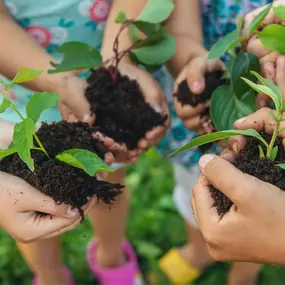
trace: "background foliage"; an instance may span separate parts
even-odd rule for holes
[[[172,191],[174,183],[172,173],[171,166],[167,163],[153,150],[152,150],[142,157],[140,163],[135,166],[129,167],[128,172],[127,183],[132,190],[131,211],[128,224],[127,235],[130,240],[133,244],[139,256],[139,260],[144,273],[150,270],[157,271],[157,264],[156,260],[165,252],[172,247],[179,246],[185,241],[186,237],[182,221],[176,211],[172,201]],[[71,233],[65,234],[62,239],[63,243],[63,253],[65,264],[71,268],[76,279],[76,284],[94,284],[94,280],[87,267],[85,251],[88,243],[92,236],[92,231],[87,221]],[[7,285],[31,284],[32,275],[28,269],[20,255],[14,242],[6,233],[0,230],[0,285]],[[217,263],[207,269],[206,271],[195,284],[204,285],[220,285],[225,284],[226,274],[229,268],[229,264]],[[285,284],[285,269],[280,267],[265,266],[261,274],[259,284],[264,285],[272,284],[277,285]],[[161,276],[160,285],[168,285],[167,280]]]

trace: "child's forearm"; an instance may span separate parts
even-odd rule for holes
[[[0,119],[0,148],[4,149],[8,147],[8,145],[12,142],[13,134],[14,125],[5,121],[4,121]]]
[[[175,5],[175,9],[167,23],[167,27],[170,34],[175,37],[176,41],[176,51],[172,60],[168,63],[168,67],[173,76],[177,77],[177,76],[191,58],[198,56],[202,56],[207,54],[207,50],[204,48],[203,43],[202,28],[201,17],[200,0],[174,0]]]
[[[104,60],[108,59],[114,56],[113,48],[114,40],[118,33],[122,25],[115,23],[115,19],[117,15],[120,11],[124,11],[129,19],[136,19],[139,15],[147,2],[147,0],[114,0],[112,6],[108,19],[105,31],[103,45],[102,49],[102,53]],[[124,50],[131,46],[131,42],[128,36],[127,28],[120,36],[119,47],[119,51]],[[128,56],[123,59],[128,61]]]
[[[4,5],[3,0],[0,0],[0,32],[1,36],[0,53],[0,73],[11,79],[14,77],[20,67],[26,67],[46,70],[50,68],[50,62],[55,60],[40,46],[16,23],[7,12]],[[62,79],[66,74],[49,75],[46,73],[26,85],[28,87],[36,91],[54,91],[57,87],[58,84],[62,84]]]

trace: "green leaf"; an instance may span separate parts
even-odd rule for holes
[[[0,149],[0,159],[4,159],[3,158],[11,155],[17,152],[17,149],[6,149],[4,150]]]
[[[158,43],[160,43],[158,42],[164,40],[167,35],[167,31],[165,27],[161,27],[160,29],[155,32],[151,35],[147,37],[147,38],[137,45],[136,44],[136,49],[141,48],[139,47],[149,46]]]
[[[260,32],[256,32],[259,38],[264,46],[265,47],[270,50],[275,51],[281,54],[285,54],[285,47],[284,43],[285,35],[285,27],[278,24],[271,24],[267,26]]]
[[[165,63],[166,62],[171,59],[175,51],[176,45],[175,40],[172,36],[168,35],[167,35],[160,41],[154,44],[138,48],[132,51],[132,53],[138,60],[140,62],[143,64],[150,65],[160,65]]]
[[[53,107],[57,105],[57,103],[61,101],[60,100],[59,96],[54,92],[44,92],[40,93],[35,93],[31,98],[28,103],[26,107],[26,112],[28,117],[31,118],[36,124],[42,113],[48,109]]]
[[[88,175],[93,176],[97,173],[102,172],[113,172],[113,170],[105,164],[103,160],[96,154],[87,150],[79,149],[72,149],[63,152],[55,157],[62,162],[77,168],[81,169],[87,173]]]
[[[260,84],[256,84],[253,82],[245,78],[242,78],[251,88],[258,92],[262,94],[264,94],[270,97],[273,101],[277,110],[280,110],[280,104],[279,100],[278,95],[277,95],[268,87]]]
[[[62,45],[59,50],[63,55],[63,61],[59,64],[51,63],[54,68],[48,71],[50,73],[55,73],[69,71],[86,69],[98,67],[102,65],[102,58],[100,54],[97,49],[87,44],[81,42],[75,41],[70,41],[72,42],[67,42]]]
[[[31,149],[33,146],[33,136],[35,133],[36,128],[35,127],[34,121],[30,118],[25,118],[22,122],[15,125],[13,139],[14,145],[21,159],[27,164],[31,171],[34,171],[34,162],[32,158],[31,157]]]
[[[255,71],[260,72],[261,68],[259,61],[259,59],[254,55],[250,53],[244,52],[238,55],[234,61],[232,68],[232,81],[233,87],[235,94],[238,98],[248,91],[250,88],[240,77],[244,77],[254,82],[256,82],[256,78],[255,77],[250,71],[254,70]]]
[[[233,31],[222,38],[215,44],[213,46],[210,50],[208,57],[209,61],[210,60],[221,57],[223,55],[231,48],[233,47],[233,43],[236,43],[237,39],[241,38],[240,37],[239,34],[237,30],[235,30]]]
[[[6,87],[6,90],[10,90],[8,89],[15,83],[22,83],[30,81],[38,77],[43,71],[43,70],[28,68],[20,68],[16,75],[12,80]]]
[[[154,259],[158,258],[162,253],[162,250],[156,245],[152,243],[146,241],[140,240],[136,242],[136,248],[138,252],[140,255],[146,257],[144,258]]]
[[[285,170],[285,164],[279,164],[276,166],[278,166],[283,169]]]
[[[251,23],[249,27],[247,32],[248,36],[249,36],[257,31],[258,28],[262,23],[269,12],[272,6],[272,4],[268,5],[266,8],[258,14]]]
[[[174,0],[148,0],[148,2],[144,8],[142,12],[136,20],[141,21],[156,24],[154,23],[159,23],[163,22],[168,19],[168,18],[173,11],[175,7],[173,1]]]
[[[240,35],[241,33],[242,29],[244,25],[245,17],[243,16],[239,16],[237,19],[237,30]]]
[[[281,89],[277,86],[271,81],[267,79],[262,77],[261,75],[254,71],[251,71],[252,74],[258,79],[260,83],[268,87],[269,88],[274,92],[278,99],[281,109],[280,111],[282,111],[283,107],[283,98]]]
[[[141,40],[140,34],[140,30],[138,29],[136,25],[132,24],[131,24],[128,29],[128,34],[130,39],[132,43],[136,43],[137,41]]]
[[[285,20],[285,7],[283,4],[282,6],[278,6],[273,8],[274,13],[276,17],[282,20]]]
[[[122,11],[118,13],[116,19],[115,18],[115,23],[119,23],[123,24],[124,23],[128,20],[126,15],[124,11]]]
[[[160,28],[161,27],[160,24],[153,24],[145,22],[139,21],[137,21],[133,23],[141,32],[148,36],[149,36],[158,31]]]
[[[11,103],[5,98],[3,98],[3,100],[0,105],[0,113],[4,113],[6,110],[6,109],[10,107]]]
[[[237,98],[234,94],[231,87],[226,85],[224,85],[217,88],[212,95],[210,103],[211,105],[210,107],[211,117],[215,126],[218,131],[232,129],[235,121],[256,111],[255,96],[254,91],[250,89],[239,98]]]
[[[275,160],[278,153],[278,146],[275,146],[271,151],[270,156],[270,158],[273,162]]]
[[[170,155],[171,156],[175,155],[182,152],[186,151],[192,148],[207,144],[208,143],[228,138],[234,136],[239,135],[250,136],[255,137],[261,140],[263,140],[261,136],[256,130],[252,129],[247,129],[249,130],[234,130],[222,131],[201,136],[194,139],[184,146],[180,148]]]
[[[264,152],[261,146],[259,145],[258,144],[259,152],[259,158],[264,158],[265,156]]]

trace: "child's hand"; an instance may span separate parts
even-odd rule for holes
[[[149,73],[130,63],[124,63],[126,62],[120,64],[119,69],[122,75],[127,75],[130,79],[137,80],[147,103],[148,102],[152,107],[163,115],[168,114],[168,119],[163,126],[159,126],[153,129],[146,133],[144,138],[139,141],[137,149],[132,151],[128,150],[125,144],[119,144],[115,142],[109,138],[103,138],[101,134],[101,139],[105,139],[110,140],[114,144],[108,148],[116,153],[116,162],[135,163],[137,162],[139,155],[151,147],[157,145],[165,135],[168,128],[170,124],[170,115],[168,105],[165,97],[161,89],[158,84]]]
[[[210,72],[224,70],[224,64],[219,60],[208,61],[208,56],[207,52],[204,56],[200,56],[192,59],[179,75],[175,83],[174,90],[174,94],[177,93],[179,84],[185,80],[187,81],[189,88],[194,95],[198,96],[203,92],[205,88],[205,73]],[[198,104],[196,108],[189,105],[182,105],[174,96],[174,104],[177,114],[180,118],[187,129],[198,131],[199,133],[203,133],[203,129],[201,124],[200,115],[203,110],[208,107],[208,102],[202,104]]]
[[[65,205],[57,205],[54,200],[42,193],[21,179],[3,172],[0,172],[0,226],[13,237],[17,240],[21,242],[27,243],[42,239],[54,237],[55,236],[74,229],[81,221],[81,217],[78,210],[72,210],[71,206]],[[97,198],[93,198],[82,208],[87,215],[97,202]],[[49,214],[43,216],[38,212]]]

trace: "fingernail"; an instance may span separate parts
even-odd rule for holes
[[[200,90],[201,86],[201,83],[197,81],[192,84],[192,89],[196,91],[196,90]]]
[[[161,107],[159,105],[153,104],[149,102],[148,101],[149,104],[156,112],[161,113],[162,111]]]
[[[238,124],[240,124],[243,123],[246,119],[246,117],[242,117],[244,118],[241,118],[235,122]]]
[[[67,211],[67,216],[73,218],[71,217],[75,217],[78,213],[78,209],[74,208],[71,206],[70,206]]]
[[[90,113],[86,113],[83,118],[83,122],[89,122],[91,115],[90,117]]]
[[[202,156],[199,162],[199,167],[200,165],[201,170],[206,168],[207,164],[212,160],[216,157],[215,156],[211,154],[207,154],[207,155]]]

